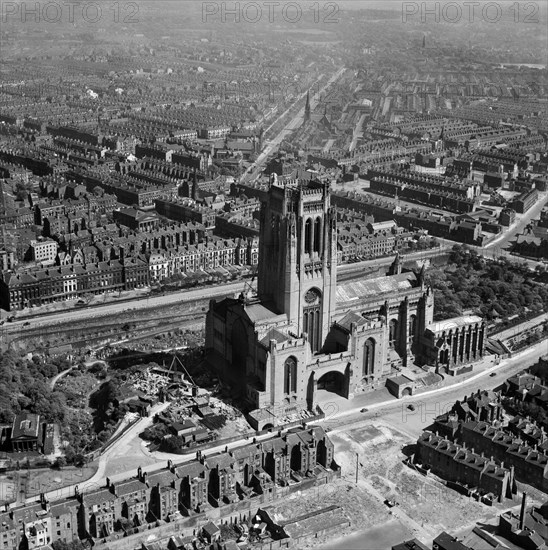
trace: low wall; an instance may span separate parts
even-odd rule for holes
[[[140,549],[143,542],[151,542],[166,539],[172,536],[190,536],[195,534],[201,525],[207,522],[207,519],[203,513],[192,517],[183,518],[179,520],[161,525],[157,527],[153,524],[149,524],[150,528],[136,534],[116,539],[96,539],[94,549],[101,550],[129,550]]]
[[[286,430],[294,427],[301,426],[312,423],[325,418],[325,413],[321,413],[303,420],[299,420],[281,425],[275,427],[271,429],[263,429],[250,434],[249,437],[250,442],[258,436],[264,435],[268,433],[275,433],[281,430]],[[234,442],[241,441],[243,435],[237,435],[219,440],[214,440],[202,445],[197,445],[183,449],[180,452],[174,453],[174,456],[183,455],[196,454],[197,450],[203,452],[209,450],[207,449],[224,445],[228,445]]]
[[[479,371],[497,364],[501,359],[493,355],[483,356],[481,360],[472,364],[473,367],[471,371],[460,375],[455,376],[447,375],[445,378],[434,384],[416,389],[414,393],[416,395],[440,388],[454,385],[460,383],[464,383],[469,378],[476,375]]]
[[[175,521],[157,526],[153,523],[148,525],[143,531],[125,537],[104,539],[96,539],[94,549],[99,550],[127,550],[140,549],[142,543],[163,540],[175,535],[190,536],[195,534],[201,526],[211,520],[217,523],[232,523],[241,521],[244,517],[247,519],[252,515],[265,503],[269,503],[275,500],[283,500],[287,495],[311,488],[317,485],[324,485],[337,478],[341,478],[341,470],[334,471],[327,471],[325,477],[305,480],[285,487],[275,486],[273,493],[268,493],[245,500],[223,505],[218,508],[211,508],[202,513],[179,519]],[[292,547],[283,541],[276,541],[262,545],[263,550],[269,549],[271,543],[273,548],[287,548]]]

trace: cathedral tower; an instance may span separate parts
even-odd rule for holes
[[[290,328],[296,335],[307,334],[313,352],[321,351],[336,308],[336,262],[337,258],[336,213],[330,205],[329,185],[316,182],[291,181],[279,183],[274,174],[270,186],[268,199],[261,207],[261,233],[259,241],[258,295],[261,302],[268,303],[276,313],[287,315]]]

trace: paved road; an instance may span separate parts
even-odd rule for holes
[[[510,226],[509,230],[504,232],[503,234],[487,245],[484,249],[498,248],[502,249],[508,246],[515,238],[515,236],[521,234],[525,228],[531,221],[533,219],[540,217],[540,213],[548,199],[548,193],[544,192],[539,194],[539,198],[536,204],[524,214],[517,214],[515,223]],[[483,250],[481,247],[479,250]]]
[[[105,487],[107,478],[105,474],[110,460],[118,455],[132,439],[138,438],[140,433],[152,424],[154,416],[168,407],[170,402],[157,405],[151,409],[150,416],[142,418],[125,433],[119,440],[100,457],[97,471],[89,480],[45,493],[48,500],[53,501],[74,496],[76,486],[80,493],[93,491]],[[157,453],[158,463],[143,466],[141,471],[149,473],[161,470],[166,467],[168,458],[172,460],[175,466],[190,462],[196,459],[195,454],[179,455],[164,453]],[[112,482],[123,481],[136,475],[136,469],[131,469],[108,477]],[[204,451],[204,455],[213,455],[225,450],[226,445],[222,444]],[[228,448],[233,449],[249,444],[250,440],[244,438],[231,444]],[[256,441],[263,441],[277,436],[277,432],[256,436]],[[26,504],[36,502],[36,497],[30,497],[25,500]]]
[[[259,173],[263,167],[271,153],[278,147],[288,134],[302,124],[304,117],[304,107],[302,107],[288,124],[280,131],[276,137],[269,141],[254,163],[248,169],[240,179],[240,183],[245,183],[255,178]],[[316,93],[311,99],[311,111],[316,106],[318,96],[340,78],[346,69],[342,68],[332,76],[319,92]],[[307,92],[303,92],[299,98],[300,99],[306,96]],[[291,108],[290,108],[279,118],[283,118]]]
[[[247,283],[242,281],[220,285],[203,287],[195,290],[183,290],[156,296],[151,296],[130,301],[106,303],[105,305],[89,308],[73,308],[49,314],[30,320],[29,330],[40,326],[49,326],[56,323],[64,323],[77,320],[92,319],[103,317],[113,313],[171,305],[203,299],[212,298],[230,294],[236,294],[242,292]],[[23,323],[27,321],[23,317],[20,321],[16,320],[10,323],[5,323],[2,328],[8,333],[16,332],[23,329]]]
[[[498,387],[510,376],[534,364],[542,356],[548,354],[548,339],[534,345],[501,362],[480,372],[473,373],[459,377],[453,385],[435,389],[419,394],[398,400],[393,397],[378,403],[368,404],[359,398],[355,398],[356,405],[351,408],[342,409],[330,414],[327,420],[333,431],[345,431],[348,425],[361,419],[370,421],[374,417],[376,422],[381,422],[391,425],[410,436],[410,440],[415,440],[425,427],[431,423],[435,417],[444,412],[457,400],[480,389],[490,390]],[[407,409],[410,402],[414,404],[415,411]],[[369,409],[367,413],[358,412],[365,406]],[[338,396],[334,396],[333,403],[338,404]],[[495,376],[489,375],[496,372]]]

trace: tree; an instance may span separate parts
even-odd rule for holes
[[[450,253],[449,258],[449,262],[459,266],[462,264],[463,260],[463,252],[462,247],[458,245],[454,245]]]
[[[67,465],[67,461],[65,457],[61,456],[58,456],[54,464],[55,467],[61,469]]]
[[[183,447],[184,443],[181,437],[176,436],[172,436],[172,437],[164,439],[161,444],[161,450],[165,452],[177,452]]]
[[[82,467],[86,464],[86,459],[85,455],[81,453],[76,453],[73,459],[73,462],[76,467]]]
[[[109,407],[117,398],[119,394],[118,386],[112,379],[100,386],[99,390],[93,393],[90,398],[90,405],[95,408],[99,410],[106,411]]]
[[[65,448],[65,457],[67,461],[67,462],[71,463],[74,459],[75,455],[75,452],[72,446],[71,447],[70,445]]]

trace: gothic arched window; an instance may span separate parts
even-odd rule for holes
[[[368,376],[373,374],[374,370],[375,339],[370,338],[365,342],[364,349],[363,376]]]
[[[297,389],[297,362],[294,357],[290,357],[285,361],[284,368],[284,394],[296,393]]]
[[[304,297],[305,305],[303,308],[303,331],[307,333],[311,347],[313,353],[318,352],[322,346],[321,337],[321,293],[316,287],[308,291]]]
[[[304,250],[306,254],[310,254],[312,250],[312,221],[309,217],[309,219],[307,219],[305,223]]]
[[[391,348],[394,348],[397,338],[398,325],[398,321],[394,319],[392,319],[389,323],[389,344]]]
[[[411,315],[409,321],[409,336],[413,339],[415,338],[417,325],[416,315]]]
[[[319,217],[315,219],[314,226],[314,238],[313,251],[319,254],[320,253],[321,235],[321,220]]]

